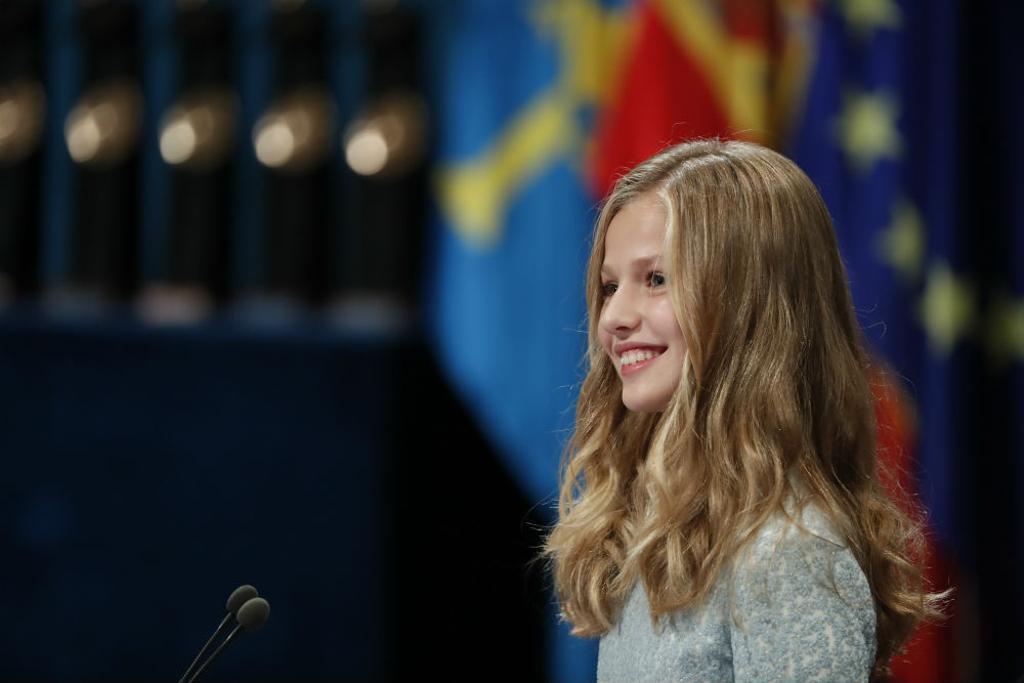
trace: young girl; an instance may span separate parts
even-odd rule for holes
[[[600,636],[598,681],[865,681],[880,675],[919,619],[937,616],[941,596],[926,593],[913,558],[920,541],[918,527],[883,494],[877,473],[875,422],[865,354],[829,215],[812,182],[786,157],[751,143],[705,140],[668,148],[619,179],[598,219],[587,276],[589,370],[578,400],[576,427],[564,467],[558,521],[545,544],[563,613],[577,636]]]

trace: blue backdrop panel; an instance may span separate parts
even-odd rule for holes
[[[0,448],[6,468],[0,490],[0,589],[1,680],[175,680],[220,619],[227,594],[238,584],[251,581],[271,601],[272,615],[265,630],[236,645],[215,668],[217,674],[251,679],[364,680],[386,677],[388,594],[383,531],[388,504],[381,477],[390,449],[388,437],[401,342],[380,344],[324,334],[256,335],[234,331],[152,332],[131,325],[95,327],[7,321],[0,326]]]

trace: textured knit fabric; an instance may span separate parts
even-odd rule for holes
[[[867,580],[852,554],[832,531],[823,515],[814,508],[806,508],[803,518],[804,532],[781,516],[765,525],[754,542],[719,579],[708,598],[699,608],[682,611],[663,621],[660,632],[653,627],[645,590],[637,583],[626,603],[616,627],[601,639],[597,675],[599,683],[708,682],[767,683],[779,681],[867,682],[876,650],[876,623],[872,596]]]

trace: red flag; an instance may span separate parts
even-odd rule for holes
[[[871,381],[875,396],[880,464],[887,475],[883,480],[891,497],[911,515],[916,515],[917,488],[914,473],[914,447],[916,439],[916,423],[911,400],[893,384],[886,372],[875,372]],[[921,624],[912,636],[904,652],[892,660],[892,680],[901,683],[932,683],[943,680],[951,680],[954,648],[952,627],[947,624]],[[924,581],[931,590],[942,589],[955,583],[951,581],[952,565],[939,551],[938,546],[928,541],[924,555]]]
[[[763,142],[775,140],[780,132],[777,125],[804,61],[799,45],[802,33],[781,34],[779,3],[772,0],[729,0],[717,4],[671,0],[639,0],[634,7],[633,30],[618,82],[610,90],[611,97],[599,114],[592,165],[595,188],[603,196],[622,172],[670,144],[697,137],[743,138]],[[790,2],[786,6],[807,4]]]

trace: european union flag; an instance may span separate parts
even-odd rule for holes
[[[834,218],[860,319],[870,346],[896,371],[908,414],[916,417],[916,443],[908,444],[916,459],[916,482],[935,540],[929,573],[935,590],[957,583],[952,612],[955,619],[982,624],[977,632],[947,624],[940,633],[923,634],[905,662],[895,665],[896,680],[953,680],[958,670],[966,680],[1010,680],[1022,672],[1020,649],[1011,643],[1021,635],[1022,510],[1018,505],[1024,400],[1020,379],[1024,348],[1024,288],[1020,273],[1022,219],[1020,165],[997,170],[1004,130],[1019,146],[1020,83],[1010,84],[1022,56],[1010,9],[988,7],[959,16],[952,1],[846,0],[825,5],[817,43],[817,61],[790,153],[818,184]],[[993,125],[1005,112],[1000,103],[1007,87],[1017,94],[1017,118]],[[993,199],[1017,197],[1017,206],[993,207]],[[956,631],[961,639],[952,648],[939,643]],[[972,652],[978,657],[970,661],[956,654]]]

